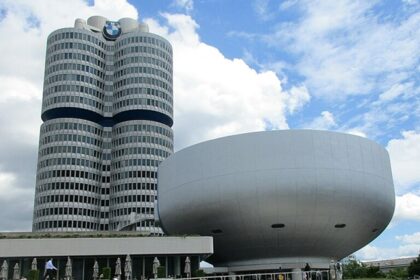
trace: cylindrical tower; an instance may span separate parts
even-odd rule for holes
[[[114,101],[113,105],[114,119],[118,120],[118,124],[113,128],[111,187],[110,194],[110,229],[116,230],[128,225],[155,233],[162,234],[161,229],[154,226],[154,202],[157,195],[157,168],[160,163],[173,152],[173,137],[171,127],[173,122],[172,93],[172,49],[170,43],[158,36],[147,32],[133,32],[120,37],[115,43]]]
[[[102,126],[97,122],[103,118],[104,74],[105,56],[104,52],[105,40],[96,34],[86,30],[71,28],[65,28],[54,32],[48,37],[42,109],[42,118],[44,122],[41,128],[40,135],[37,180],[33,226],[34,230],[41,231],[99,230],[99,200],[101,177]]]
[[[125,18],[118,22],[113,22],[99,16],[95,16],[85,21],[77,19],[74,28],[66,28],[55,31],[48,37],[43,97],[42,116],[43,123],[41,127],[33,225],[33,231],[119,230],[124,229],[146,230],[161,235],[161,229],[154,226],[154,209],[157,185],[156,173],[158,164],[173,152],[172,117],[172,48],[168,41],[154,34],[148,33],[145,28],[134,20]]]

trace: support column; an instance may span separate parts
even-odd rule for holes
[[[302,270],[299,268],[295,268],[293,269],[292,270],[292,280],[303,280],[302,274]]]
[[[84,280],[85,276],[85,257],[83,257],[82,260],[82,280]]]
[[[143,256],[142,259],[142,277],[144,280],[145,276],[145,256]]]
[[[182,275],[181,272],[181,267],[180,256],[174,256],[174,271],[175,275],[173,276],[179,275],[181,276]]]
[[[59,269],[57,270],[56,271],[56,279],[60,279],[60,273]],[[58,269],[59,267],[60,269],[60,258],[57,258],[57,265],[56,263]],[[45,268],[44,269],[45,271]]]

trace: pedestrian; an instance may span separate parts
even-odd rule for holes
[[[336,264],[336,280],[342,280],[342,276],[343,272],[342,271],[342,267],[340,263],[338,261]]]
[[[57,269],[53,264],[53,259],[51,258],[46,262],[45,266],[44,279],[45,280],[48,276],[49,280],[53,280],[54,277],[55,279],[55,272],[53,271],[57,271]]]
[[[307,262],[304,268],[304,270],[306,274],[306,279],[311,280],[311,268]]]
[[[316,280],[322,280],[322,272],[318,270],[316,272]]]

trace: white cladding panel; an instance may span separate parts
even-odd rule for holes
[[[379,235],[389,223],[394,211],[395,197],[389,158],[385,149],[366,138],[334,132],[306,130],[286,130],[243,134],[222,138],[198,144],[177,152],[160,165],[158,183],[158,204],[161,223],[168,234],[197,234],[214,236],[215,252],[210,261],[218,265],[237,266],[255,264],[263,264],[265,260],[274,266],[287,260],[324,259],[341,259],[367,244]],[[271,228],[275,224],[284,224],[284,228]],[[340,224],[345,224],[345,228],[335,228]]]
[[[62,256],[107,256],[124,255],[128,254],[133,255],[169,255],[198,254],[207,255],[213,252],[212,237],[126,237],[124,238],[44,238],[22,239],[0,239],[0,258],[11,257],[28,257],[51,256],[57,257]]]

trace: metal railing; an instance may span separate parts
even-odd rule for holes
[[[330,280],[330,270],[312,270],[310,271],[306,271],[284,272],[264,273],[236,274],[228,274],[211,276],[207,276],[186,278],[176,278],[176,280]],[[170,277],[165,279],[171,279]]]

